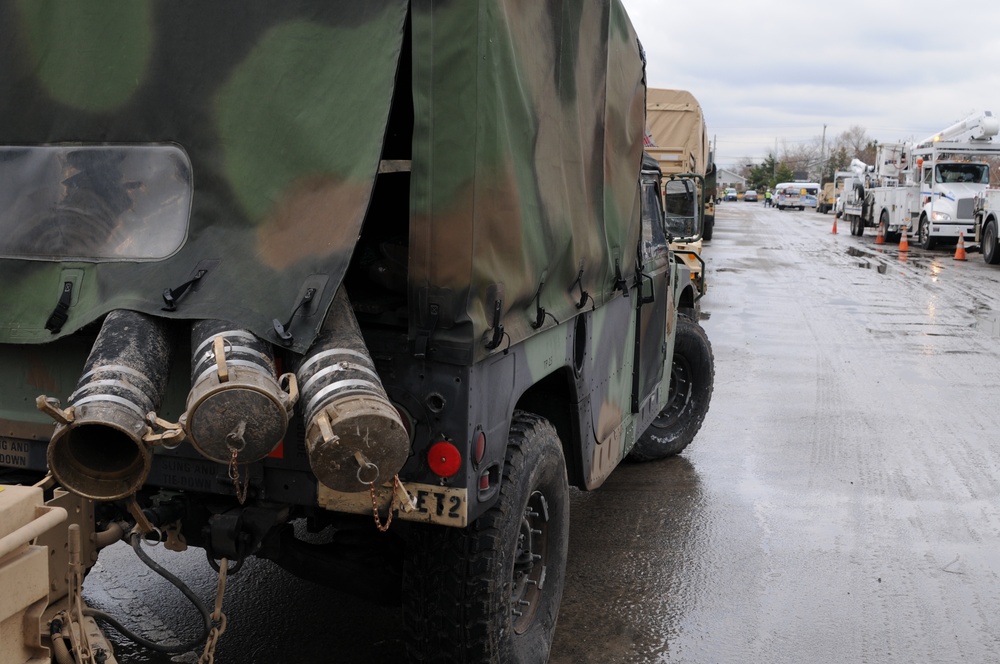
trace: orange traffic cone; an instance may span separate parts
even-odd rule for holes
[[[837,217],[835,216],[833,220],[832,233],[833,234],[837,234]]]
[[[875,240],[875,244],[879,244],[880,245],[885,243],[884,230],[884,223],[880,222]]]
[[[903,252],[908,252],[908,239],[907,237],[908,233],[908,229],[905,227],[903,227],[898,248],[898,251]]]
[[[957,245],[956,252],[954,256],[954,260],[964,261],[967,260],[966,255],[964,244],[964,233],[960,232],[959,240]]]

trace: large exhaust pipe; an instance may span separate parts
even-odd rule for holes
[[[107,315],[87,360],[77,388],[70,397],[67,412],[71,415],[58,423],[48,446],[47,455],[49,469],[62,486],[78,495],[95,500],[114,500],[129,496],[142,486],[148,474],[151,461],[151,450],[142,438],[148,433],[147,415],[158,408],[166,387],[173,347],[165,321],[132,311],[116,310]]]
[[[182,423],[190,441],[204,456],[222,463],[251,463],[261,460],[277,447],[285,434],[291,412],[297,397],[294,373],[277,377],[272,346],[246,330],[237,328],[233,323],[217,320],[204,320],[192,325],[192,387],[188,395],[186,412]],[[287,381],[289,392],[285,392],[280,386]]]
[[[402,467],[409,455],[410,441],[399,414],[389,401],[365,344],[345,290],[341,288],[335,297],[319,337],[306,354],[297,372],[302,394],[304,420],[306,424],[305,442],[313,472],[324,485],[337,491],[356,492],[367,489],[370,483],[380,484],[389,481]]]

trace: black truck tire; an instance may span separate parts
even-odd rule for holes
[[[714,225],[715,221],[714,216],[710,217],[706,215],[702,236],[703,241],[711,241],[714,231]]]
[[[569,492],[562,446],[554,427],[546,420],[528,413],[514,412],[498,502],[465,529],[436,526],[413,527],[403,566],[403,623],[409,660],[416,662],[495,662],[503,664],[539,664],[547,662],[564,586],[569,524]]]
[[[890,218],[887,210],[882,210],[880,217],[880,222],[884,229],[883,237],[886,242],[898,242],[900,239],[901,233],[895,232],[890,232],[889,225]]]
[[[920,247],[928,250],[932,249],[936,246],[937,242],[936,238],[931,237],[929,220],[926,216],[922,216],[919,221],[917,242]]]
[[[709,408],[714,385],[714,361],[710,342],[702,326],[680,315],[677,320],[677,326],[668,400],[666,405],[639,438],[628,455],[631,459],[639,461],[655,460],[677,455],[689,445],[700,428]]]
[[[986,223],[984,228],[981,249],[985,262],[992,265],[1000,264],[1000,245],[998,242],[997,221],[991,217]]]

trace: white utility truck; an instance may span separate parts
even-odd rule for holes
[[[835,214],[837,218],[843,218],[850,222],[851,235],[863,236],[865,220],[868,216],[865,204],[866,200],[866,190],[865,183],[871,181],[871,175],[873,167],[856,158],[851,162],[849,171],[837,171],[837,178],[843,178],[840,191],[835,206]]]
[[[863,198],[858,198],[859,190],[852,188],[852,195],[845,197],[843,216],[852,223],[852,234],[861,235],[866,227],[882,227],[887,236],[898,235],[905,231],[915,236],[915,242],[927,250],[941,243],[955,243],[961,232],[972,238],[975,234],[974,199],[989,185],[989,167],[986,157],[1000,155],[1000,146],[991,140],[1000,130],[1000,121],[989,111],[971,116],[935,134],[915,143],[889,143],[878,145],[875,165],[863,169]]]

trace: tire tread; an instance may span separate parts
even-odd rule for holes
[[[501,498],[472,524],[464,529],[435,525],[415,527],[411,533],[404,569],[403,602],[403,626],[409,661],[433,664],[472,661],[505,662],[513,661],[510,639],[505,639],[492,628],[494,618],[507,612],[503,590],[494,586],[496,551],[504,550],[502,524],[511,518],[512,501],[503,499],[505,494],[517,491],[525,473],[530,473],[525,448],[543,437],[553,437],[558,445],[558,435],[547,420],[531,413],[516,410],[511,423],[500,491]],[[557,577],[554,581],[561,581],[564,570]],[[509,628],[509,619],[503,622]]]

